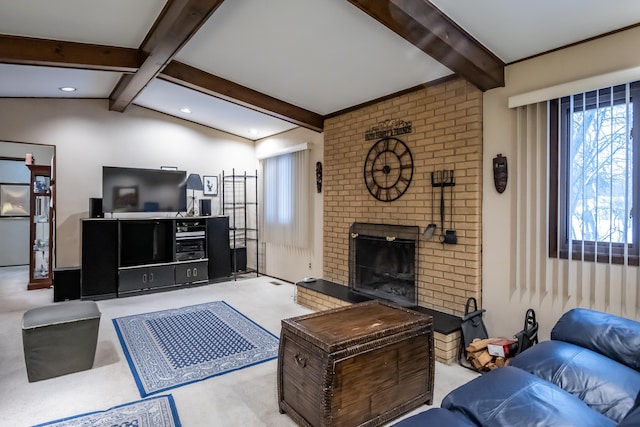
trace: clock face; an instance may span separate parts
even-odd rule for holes
[[[400,140],[396,138],[383,138],[376,142],[369,151],[365,160],[364,169],[364,179],[368,190],[372,196],[381,201],[390,202],[395,200],[402,196],[406,191],[411,183],[413,172],[413,160],[412,155],[408,147]]]

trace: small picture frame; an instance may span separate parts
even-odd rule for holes
[[[217,196],[218,194],[218,177],[216,176],[203,176],[203,188],[204,186],[203,194],[206,195],[213,196]]]

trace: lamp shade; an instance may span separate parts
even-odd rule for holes
[[[186,182],[186,186],[187,190],[196,190],[201,191],[204,189],[202,180],[199,174],[191,173],[188,177]]]

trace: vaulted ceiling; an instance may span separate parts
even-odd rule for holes
[[[108,109],[121,113],[134,104],[255,140],[300,126],[322,132],[324,118],[372,101],[455,75],[461,75],[484,91],[504,85],[504,68],[506,64],[640,23],[640,3],[636,0],[540,0],[532,3],[497,0],[317,0],[60,0],[43,2],[38,0],[0,0],[0,97],[109,98]],[[75,92],[62,92],[60,87],[75,87]]]

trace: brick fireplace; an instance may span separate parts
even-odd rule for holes
[[[436,170],[455,170],[456,182],[452,195],[451,223],[458,235],[458,243],[454,245],[442,245],[438,237],[440,225],[432,239],[417,238],[415,262],[417,305],[460,316],[464,311],[464,304],[469,296],[481,300],[481,211],[482,189],[482,92],[463,79],[455,78],[329,118],[325,120],[323,180],[324,206],[324,253],[323,278],[348,287],[350,280],[349,264],[350,244],[350,228],[355,222],[417,227],[421,236],[426,226],[438,217],[438,196],[433,203],[430,173]],[[376,141],[365,140],[365,133],[373,126],[388,119],[396,119],[412,122],[412,132],[399,136],[412,152],[414,164],[413,178],[406,192],[399,198],[391,202],[378,201],[369,194],[363,178],[363,165],[368,152]]]

